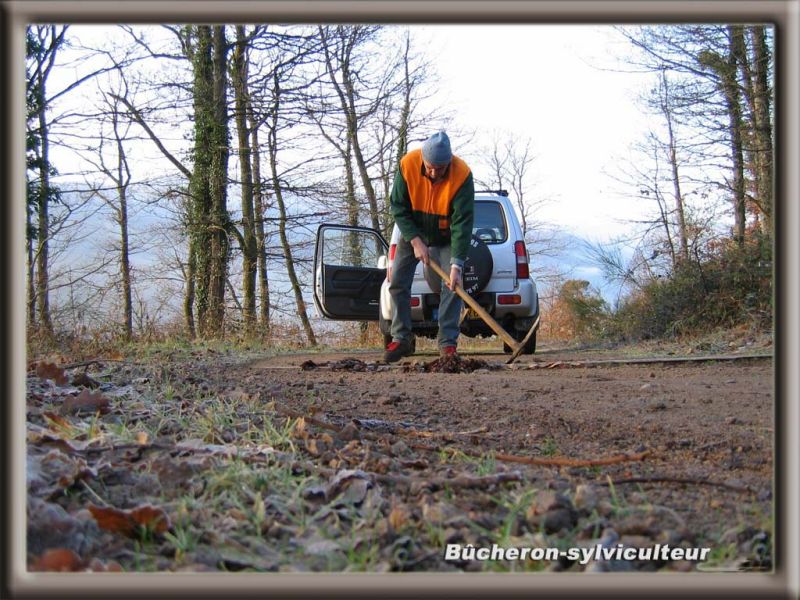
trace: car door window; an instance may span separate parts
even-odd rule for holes
[[[325,232],[324,241],[324,249],[325,263],[332,266],[351,267],[377,267],[379,257],[384,254],[384,250],[378,239],[370,235],[366,235],[353,230],[344,230],[332,229]]]

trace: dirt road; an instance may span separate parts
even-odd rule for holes
[[[49,365],[32,366],[28,376],[28,562],[36,570],[97,570],[418,571],[768,570],[772,568],[773,359],[763,356],[739,359],[689,362],[698,354],[665,353],[662,358],[624,348],[578,352],[545,348],[506,367],[504,354],[466,351],[458,362],[442,363],[423,345],[417,355],[391,366],[382,363],[380,351],[244,356],[237,352],[163,350],[143,362],[97,362],[65,370]],[[448,543],[479,547],[588,548],[597,546],[709,548],[707,560],[618,560],[581,563],[574,560],[488,561],[446,558]],[[471,372],[430,372],[432,365],[469,368]],[[51,566],[51,550],[71,560]]]
[[[376,371],[355,372],[341,359],[354,358],[373,367],[380,358],[380,352],[284,356],[257,362],[249,367],[247,381],[261,380],[290,393],[280,394],[298,413],[312,413],[336,424],[374,420],[430,432],[482,432],[473,435],[455,436],[447,445],[480,452],[530,457],[561,457],[593,459],[625,453],[650,452],[644,461],[589,468],[529,467],[528,477],[559,482],[554,487],[574,490],[584,482],[607,489],[609,478],[620,482],[614,488],[618,502],[668,507],[697,539],[718,547],[768,527],[771,520],[774,415],[772,359],[762,358],[731,361],[624,364],[591,362],[625,360],[612,354],[547,351],[521,358],[510,368],[504,366],[505,355],[482,352],[463,355],[488,362],[489,369],[457,374],[417,372],[420,364],[437,358],[432,352],[418,354],[391,368],[379,365]],[[301,370],[300,365],[309,360],[319,367]]]

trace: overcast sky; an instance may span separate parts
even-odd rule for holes
[[[421,38],[431,40],[427,52],[433,57],[440,77],[440,92],[455,111],[459,126],[476,131],[475,147],[496,128],[530,140],[536,159],[532,167],[535,184],[530,191],[534,196],[551,198],[552,202],[539,216],[578,235],[605,239],[629,229],[622,220],[642,209],[641,205],[621,197],[621,185],[609,177],[621,160],[627,160],[630,145],[641,137],[647,122],[635,103],[636,96],[647,84],[648,76],[622,72],[618,57],[630,49],[611,26],[522,25],[518,26],[455,25],[415,28]],[[476,148],[462,145],[454,138],[454,152],[477,161]]]

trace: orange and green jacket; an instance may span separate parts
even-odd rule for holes
[[[469,248],[474,218],[474,185],[471,171],[464,161],[454,155],[444,179],[434,184],[425,176],[421,148],[407,153],[401,160],[390,197],[390,206],[392,214],[404,239],[409,241],[418,236],[428,245],[443,245],[449,243],[451,247],[451,264],[463,266]]]

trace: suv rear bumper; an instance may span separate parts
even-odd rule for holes
[[[514,330],[527,332],[539,315],[538,291],[532,279],[520,280],[514,290],[507,292],[481,292],[474,296],[478,303],[505,329],[510,332]],[[416,294],[411,292],[412,306],[411,310],[412,328],[416,333],[423,335],[435,335],[438,329],[437,313],[440,295],[431,293]],[[484,335],[491,336],[495,334],[489,326],[476,315],[468,313],[461,325],[461,332],[468,336]],[[386,322],[391,322],[391,297],[388,293],[388,287],[384,282],[381,298],[381,316]],[[498,296],[519,296],[519,304],[501,304],[497,301]]]

